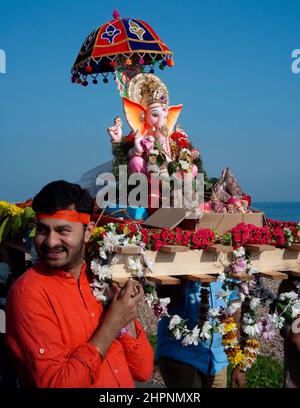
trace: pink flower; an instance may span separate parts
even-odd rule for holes
[[[259,330],[260,328],[260,333],[263,339],[271,341],[274,337],[276,333],[274,324],[273,323],[269,316],[264,316],[259,320],[258,324]]]
[[[241,273],[245,272],[246,265],[247,265],[245,260],[241,258],[237,260],[236,260],[233,265],[232,268],[234,273]]]
[[[230,197],[227,202],[227,204],[237,204],[237,203],[239,200],[235,197]]]

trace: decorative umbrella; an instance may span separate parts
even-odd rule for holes
[[[108,82],[107,76],[111,72],[116,76],[121,94],[126,95],[127,85],[127,81],[137,74],[144,71],[146,66],[150,66],[150,72],[154,73],[154,64],[159,63],[160,70],[167,66],[173,66],[174,62],[172,58],[173,53],[169,49],[165,43],[160,39],[152,28],[144,21],[132,18],[120,18],[120,15],[116,9],[113,14],[114,19],[97,28],[86,39],[83,44],[72,68],[72,82],[86,86],[88,85],[88,76],[93,78],[92,83],[97,84],[97,75],[102,75],[104,84]]]

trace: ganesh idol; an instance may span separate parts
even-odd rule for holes
[[[198,149],[191,149],[187,140],[187,136],[183,130],[172,132],[182,109],[182,105],[173,106],[169,106],[169,96],[168,91],[165,85],[159,78],[152,74],[148,73],[140,73],[131,80],[128,89],[128,97],[123,97],[123,105],[125,116],[134,136],[133,146],[128,151],[128,162],[130,173],[142,173],[147,174],[154,171],[160,173],[168,171],[168,165],[171,163],[177,163],[179,168],[184,171],[190,171],[195,177],[197,174],[197,167],[193,164],[193,160],[197,158],[199,154]],[[121,122],[120,118],[116,118],[114,126],[108,129],[110,135],[113,143],[119,143],[122,138]]]

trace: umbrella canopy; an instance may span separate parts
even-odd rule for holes
[[[153,65],[159,61],[161,62],[160,67],[175,65],[172,59],[173,53],[146,22],[133,18],[121,18],[118,12],[114,11],[114,19],[97,28],[86,39],[83,44],[72,68],[72,81],[79,83],[86,79],[87,75],[91,75],[94,79],[100,73],[106,78],[107,73],[113,72],[123,65],[131,66],[136,64],[142,67],[149,65],[153,70]]]

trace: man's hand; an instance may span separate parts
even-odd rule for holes
[[[238,368],[234,368],[232,372],[231,387],[234,388],[245,388],[246,386],[246,377],[245,373],[241,372]]]
[[[119,288],[117,285],[113,284],[113,288],[115,292],[114,297],[110,305],[104,318],[104,321],[110,320],[111,324],[118,328],[118,331],[129,324],[133,320],[137,317],[137,307],[138,303],[142,298],[144,294],[141,284],[131,279],[129,279],[124,289]]]
[[[104,358],[111,344],[115,339],[121,329],[125,327],[137,317],[137,307],[138,303],[142,298],[144,294],[141,284],[129,279],[124,289],[119,288],[117,285],[112,285],[115,293],[111,303],[104,317],[102,324],[91,339],[90,342],[98,348],[100,355]],[[134,338],[134,331],[132,331],[133,336]]]

